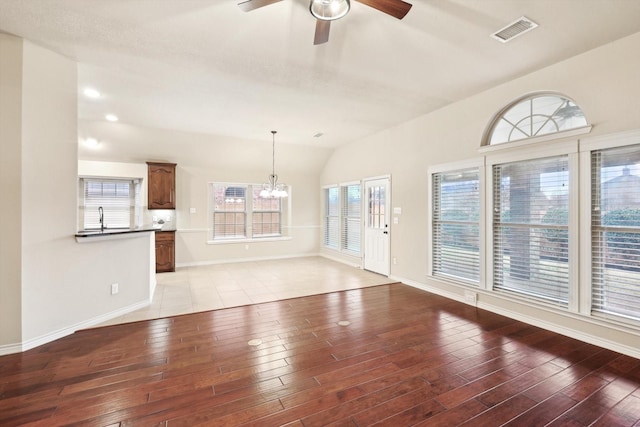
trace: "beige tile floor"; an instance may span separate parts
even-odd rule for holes
[[[321,257],[304,257],[279,260],[221,264],[193,267],[177,268],[176,272],[157,274],[157,285],[155,294],[151,305],[111,320],[100,325],[102,326],[238,306],[351,289],[367,287],[391,282],[390,278]]]

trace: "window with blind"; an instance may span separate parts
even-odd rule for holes
[[[261,187],[253,185],[252,188],[253,197],[252,226],[252,237],[272,237],[281,235],[281,198],[264,198],[260,197]]]
[[[246,222],[247,213],[246,209],[247,205],[246,200],[247,187],[238,185],[212,184],[213,214],[213,240],[226,239],[238,239],[247,237]]]
[[[323,241],[324,245],[330,248],[337,249],[339,248],[339,236],[340,230],[339,226],[340,222],[339,212],[339,187],[335,186],[335,187],[324,188],[325,197],[324,218],[324,237]]]
[[[342,249],[353,254],[360,254],[361,250],[361,183],[353,184],[341,186],[342,200],[342,219],[341,246]]]
[[[283,222],[288,216],[282,209],[282,198],[263,198],[259,196],[263,185],[255,184],[219,183],[210,183],[210,213],[212,220],[212,227],[211,238],[215,241],[229,241],[245,239],[263,239],[283,237]]]
[[[82,177],[79,181],[80,186],[79,211],[80,229],[88,230],[101,228],[99,208],[103,210],[103,223],[105,228],[129,228],[139,226],[141,213],[140,192],[140,179],[109,179]]]
[[[459,171],[455,171],[432,174],[432,204],[433,208],[432,223],[432,271],[435,276],[445,276],[478,285],[480,277],[480,211],[479,170],[476,168]]]
[[[568,307],[569,281],[569,257],[568,253],[569,225],[569,160],[567,155],[556,157],[493,165],[493,267],[494,289],[513,293],[564,307]]]
[[[640,144],[625,147],[594,151],[591,154],[592,210],[591,218],[592,246],[592,311],[597,314],[611,315],[640,320]]]

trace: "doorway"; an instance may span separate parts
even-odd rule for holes
[[[365,188],[365,207],[366,211],[364,229],[365,227],[364,267],[365,269],[382,275],[389,276],[390,272],[390,231],[389,225],[390,215],[390,178],[384,177],[364,180]]]

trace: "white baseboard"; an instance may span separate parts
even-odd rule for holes
[[[362,266],[360,262],[351,262],[345,259],[337,257],[335,257],[325,253],[320,253],[318,255],[324,258],[337,262],[347,265],[362,269]]]
[[[16,343],[12,344],[8,344],[0,346],[0,356],[12,354],[17,353],[19,353],[23,351],[22,344],[20,343]]]
[[[640,359],[640,349],[636,347],[626,345],[617,341],[612,341],[602,337],[593,335],[559,325],[555,323],[545,321],[543,318],[534,317],[501,307],[479,301],[477,307],[500,315],[532,325],[591,344],[618,352],[632,357]],[[460,302],[465,303],[463,296],[437,288],[412,280],[395,276],[390,276],[393,280],[398,281],[421,290],[425,291]]]
[[[176,268],[193,267],[210,265],[227,264],[233,263],[252,262],[287,259],[321,256],[321,254],[315,253],[309,253],[305,254],[294,254],[278,256],[262,257],[239,258],[237,259],[211,260],[191,262],[181,263],[176,263]]]
[[[93,318],[46,334],[41,336],[18,343],[0,346],[0,356],[10,354],[22,352],[29,350],[48,343],[72,334],[79,330],[86,329],[142,308],[146,307],[151,303],[148,301],[143,301]]]

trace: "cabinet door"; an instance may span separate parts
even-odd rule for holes
[[[155,245],[156,255],[156,272],[171,272],[175,271],[175,236],[173,232],[156,232],[156,241]]]
[[[148,209],[175,209],[175,164],[148,163]]]

